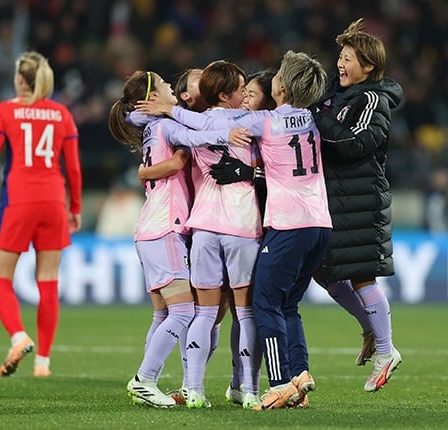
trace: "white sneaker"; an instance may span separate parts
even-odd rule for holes
[[[375,343],[373,333],[370,332],[366,333],[362,333],[363,342],[362,348],[355,361],[356,366],[364,366],[368,360],[370,362],[372,357],[375,352]]]
[[[242,405],[244,409],[252,409],[260,404],[260,399],[258,395],[259,394],[249,393],[245,393],[244,392]]]
[[[150,406],[158,408],[167,408],[171,407],[176,406],[176,401],[169,396],[162,393],[154,382],[141,382],[136,374],[127,384],[127,389],[129,394],[131,398],[133,398],[134,403],[144,403]]]
[[[227,401],[242,405],[244,401],[244,394],[241,388],[241,386],[238,388],[232,388],[230,384],[229,385],[225,394]]]
[[[390,378],[392,372],[401,364],[402,360],[400,353],[394,348],[390,354],[375,354],[374,358],[373,367],[372,371],[366,382],[364,386],[364,390],[368,392],[374,392],[380,389],[387,383]]]
[[[186,406],[191,409],[196,408],[209,408],[211,407],[211,403],[206,399],[205,395],[197,393],[197,392],[192,390],[188,390],[188,395],[186,403]]]

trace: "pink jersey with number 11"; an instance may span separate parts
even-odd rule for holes
[[[178,108],[172,110],[175,119],[191,127],[198,126],[208,129],[219,129],[235,127],[247,128],[255,136],[259,138],[260,148],[265,167],[265,172],[268,190],[264,226],[282,230],[312,227],[332,227],[329,211],[321,157],[320,136],[311,113],[308,109],[295,108],[287,103],[271,111],[234,111],[233,117],[221,118],[213,118]],[[202,122],[198,116],[202,115]]]

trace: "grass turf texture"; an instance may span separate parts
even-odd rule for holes
[[[394,339],[405,360],[385,388],[376,393],[364,393],[362,387],[372,366],[356,367],[354,362],[361,340],[358,327],[352,318],[337,306],[317,306],[304,304],[301,310],[308,338],[311,370],[318,390],[310,394],[311,407],[306,410],[283,410],[259,412],[245,411],[238,406],[226,403],[224,394],[230,378],[229,316],[223,321],[219,346],[207,370],[206,393],[214,408],[203,410],[188,410],[183,407],[165,410],[133,405],[126,394],[126,384],[140,363],[146,330],[151,318],[151,308],[133,307],[99,307],[63,308],[52,360],[53,377],[47,379],[32,378],[33,355],[25,359],[15,376],[0,379],[0,429],[52,429],[71,428],[94,429],[175,429],[187,428],[208,429],[263,429],[286,428],[329,429],[357,428],[368,429],[432,429],[448,427],[448,311],[446,306],[393,306]],[[177,388],[182,380],[179,356],[176,350],[167,362],[159,385],[162,390]],[[34,337],[35,309],[25,308],[23,312],[26,325]],[[0,354],[5,355],[10,342],[3,331],[0,338]],[[263,377],[261,383],[263,389],[267,388],[267,379]]]

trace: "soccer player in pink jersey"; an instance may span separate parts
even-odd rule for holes
[[[9,376],[15,372],[19,363],[34,347],[34,343],[26,332],[20,313],[20,304],[14,293],[12,281],[18,260],[22,252],[27,252],[31,242],[36,250],[36,279],[40,297],[38,306],[37,319],[38,348],[33,373],[37,377],[50,377],[50,354],[58,322],[59,311],[58,290],[58,274],[62,249],[70,244],[70,233],[78,231],[81,226],[81,172],[78,148],[78,132],[72,116],[66,107],[48,98],[53,90],[54,74],[46,59],[38,52],[25,52],[17,59],[14,80],[16,98],[0,103],[0,149],[6,146],[7,152],[1,194],[0,219],[0,319],[11,338],[11,347],[4,361],[0,366],[0,376]],[[70,194],[70,207],[66,209],[66,189],[64,177],[61,170],[61,158],[64,158],[65,168]]]
[[[228,309],[232,311],[231,345],[232,357],[232,378],[231,383],[226,392],[226,396],[228,400],[241,404],[243,403],[243,394],[240,388],[241,382],[243,379],[241,361],[239,354],[239,333],[240,329],[236,312],[232,293],[229,288],[225,288],[222,292],[220,305],[217,318],[214,326],[211,331],[210,349],[208,360],[212,357],[217,347],[220,333],[220,324]],[[179,106],[197,112],[202,112],[209,106],[200,93],[199,88],[199,82],[202,75],[202,69],[186,69],[179,77],[176,83],[174,90]],[[182,388],[170,391],[169,394],[180,404],[185,404],[188,395],[187,384],[186,332],[184,337],[179,338],[179,343],[182,359],[182,365],[184,370]]]
[[[275,110],[250,112],[238,111],[226,118],[216,118],[183,110],[177,107],[158,106],[157,110],[170,114],[177,120],[189,126],[204,129],[218,129],[237,125],[247,128],[255,136],[259,136],[259,144],[265,166],[268,193],[264,223],[267,231],[263,240],[256,268],[253,305],[259,334],[263,344],[270,386],[257,409],[269,409],[285,407],[289,402],[303,403],[308,391],[314,390],[315,384],[308,368],[308,355],[300,317],[297,312],[297,306],[308,286],[313,273],[319,266],[327,246],[332,225],[329,212],[320,151],[320,137],[312,115],[308,108],[319,100],[325,90],[326,74],[321,65],[303,53],[289,51],[285,54],[280,68],[272,82],[272,94],[278,106]]]
[[[123,88],[123,97],[114,104],[110,111],[109,126],[114,138],[135,150],[142,152],[144,165],[138,173],[146,180],[146,201],[141,211],[137,225],[135,238],[137,251],[144,270],[147,287],[155,307],[156,315],[148,333],[144,358],[136,374],[129,382],[127,388],[129,393],[140,402],[156,407],[170,407],[176,404],[171,397],[163,394],[157,387],[157,380],[166,359],[172,350],[182,332],[186,330],[194,316],[194,304],[189,282],[187,239],[188,229],[186,222],[189,215],[190,199],[183,168],[189,157],[189,151],[177,148],[185,143],[192,146],[206,142],[215,144],[228,139],[228,129],[223,132],[193,132],[169,119],[144,116],[134,111],[136,100],[147,99],[153,95],[159,94],[175,100],[170,87],[157,73],[137,71],[127,80]],[[159,163],[157,174],[160,180],[151,179],[144,167],[166,160],[164,174]],[[165,306],[169,309],[167,315],[157,315]]]
[[[249,408],[258,401],[259,355],[256,350],[255,325],[251,305],[251,279],[259,244],[259,239],[262,233],[260,217],[253,185],[246,183],[233,184],[228,186],[219,186],[210,175],[211,166],[219,162],[225,154],[232,151],[235,156],[251,164],[253,157],[250,147],[233,148],[209,146],[193,149],[193,179],[196,191],[195,201],[187,224],[194,229],[191,254],[192,266],[192,284],[195,288],[198,303],[196,317],[189,330],[187,351],[189,379],[188,407],[202,407],[207,404],[204,393],[205,365],[209,347],[209,334],[217,316],[223,285],[228,283],[233,292],[240,329],[239,344],[240,357],[243,370],[243,407]],[[211,64],[203,71],[199,85],[201,95],[212,108],[203,115],[217,118],[232,115],[232,108],[239,108],[245,97],[245,73],[233,63],[219,61]]]
[[[210,346],[210,331],[215,323],[221,296],[221,287],[228,283],[233,291],[240,328],[239,346],[244,375],[243,388],[244,396],[243,407],[249,408],[258,402],[258,382],[260,362],[260,355],[256,348],[255,323],[251,306],[251,285],[252,274],[259,246],[259,239],[262,233],[261,222],[254,188],[252,184],[242,182],[224,186],[218,185],[210,175],[211,166],[219,162],[226,154],[231,153],[249,165],[254,156],[250,147],[228,147],[225,141],[221,146],[213,145],[193,149],[193,178],[196,192],[195,201],[187,225],[193,228],[193,241],[191,253],[191,278],[198,302],[195,318],[188,332],[188,345],[187,349],[189,381],[187,407],[196,408],[209,405],[204,393],[204,380],[207,357]],[[237,65],[223,61],[218,61],[211,64],[204,70],[199,84],[201,95],[212,108],[204,113],[205,117],[218,118],[233,116],[234,108],[239,108],[244,100],[245,92],[245,74]]]

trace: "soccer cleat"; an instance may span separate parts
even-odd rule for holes
[[[232,388],[230,383],[225,394],[227,401],[242,405],[244,401],[244,394],[241,388],[241,386],[238,388]]]
[[[370,362],[372,357],[375,352],[375,343],[373,333],[368,332],[362,334],[363,338],[363,343],[362,348],[360,352],[357,357],[355,362],[357,366],[364,366],[368,360]]]
[[[21,360],[25,358],[28,353],[32,352],[34,346],[34,342],[27,336],[26,338],[12,346],[9,351],[4,361],[0,366],[0,376],[4,377],[12,375],[16,371],[19,364]]]
[[[291,397],[288,402],[287,405],[288,408],[298,408],[305,409],[309,407],[309,400],[308,395],[304,396],[298,393],[297,393],[292,396]]]
[[[297,394],[297,389],[293,383],[289,382],[290,383],[279,385],[281,386],[272,387],[268,390],[262,395],[261,400],[259,404],[254,406],[252,409],[258,411],[270,409],[276,409],[286,407],[289,400],[294,394]]]
[[[211,403],[205,398],[205,395],[197,393],[197,392],[192,390],[188,390],[188,398],[187,396],[186,406],[190,409],[209,408],[211,407]]]
[[[256,407],[260,404],[260,400],[258,394],[250,393],[245,393],[244,392],[242,405],[244,409],[252,409]]]
[[[48,366],[39,365],[35,365],[33,371],[33,376],[36,377],[47,377],[51,376],[51,372]]]
[[[177,405],[185,405],[187,400],[188,395],[188,391],[186,387],[181,387],[181,388],[167,392],[167,395],[174,399]]]
[[[373,367],[372,371],[366,382],[364,386],[364,390],[368,392],[374,392],[380,389],[387,383],[390,378],[392,372],[401,364],[402,360],[400,353],[394,348],[390,354],[375,354],[374,358]]]
[[[287,407],[292,398],[295,399],[296,404],[303,404],[309,400],[304,398],[307,397],[307,392],[315,390],[315,384],[314,380],[309,372],[305,370],[301,372],[301,374],[292,378],[291,382],[280,386],[271,388],[268,392],[263,395],[261,399],[261,403],[253,408],[254,410],[275,409]]]
[[[135,404],[136,403],[140,404],[144,403],[147,405],[157,408],[167,408],[171,407],[176,406],[176,401],[169,396],[162,393],[154,382],[141,382],[136,374],[127,384],[127,388],[129,395]]]
[[[275,409],[287,407],[292,397],[298,394],[298,397],[294,398],[297,404],[303,404],[309,400],[304,398],[307,397],[307,392],[315,390],[315,384],[314,380],[309,372],[305,370],[301,372],[301,374],[292,378],[291,382],[280,386],[271,388],[268,392],[263,395],[261,399],[261,403],[253,408],[254,410]]]

